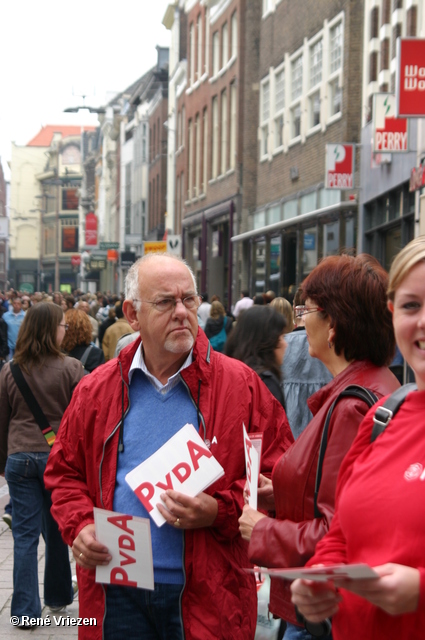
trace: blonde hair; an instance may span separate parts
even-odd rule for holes
[[[271,301],[270,306],[275,308],[277,311],[283,315],[286,321],[286,324],[284,332],[285,334],[289,333],[293,330],[294,326],[293,310],[292,306],[288,300],[282,297],[276,297]]]
[[[224,307],[221,302],[217,301],[213,301],[211,305],[210,313],[210,317],[216,319],[222,317],[226,315]]]
[[[413,268],[420,262],[425,262],[425,236],[422,235],[409,242],[395,257],[392,263],[389,274],[389,280],[387,294],[389,300],[394,301],[395,293],[402,282]]]

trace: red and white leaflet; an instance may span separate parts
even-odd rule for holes
[[[369,579],[378,578],[379,576],[373,569],[366,564],[336,564],[323,567],[305,568],[307,567],[299,567],[288,569],[281,568],[269,569],[260,568],[260,572],[270,575],[272,577],[277,577],[288,580],[303,579],[319,582],[323,582],[329,580],[335,581],[348,579],[352,580]]]
[[[94,507],[94,513],[96,539],[107,547],[112,558],[107,566],[100,565],[96,566],[96,582],[154,590],[154,580],[150,524],[150,519],[131,516]]]
[[[248,503],[253,509],[257,510],[258,481],[259,473],[259,457],[256,449],[247,432],[244,423],[243,426],[243,436],[245,457],[246,469],[246,493],[248,497]]]
[[[261,468],[262,442],[263,444],[263,434],[261,431],[260,433],[256,433],[248,434],[249,437],[256,451],[257,451],[259,463],[259,468]]]
[[[150,457],[127,474],[125,479],[142,503],[158,527],[162,526],[166,521],[157,508],[157,504],[161,502],[160,495],[169,488],[191,497],[196,496],[224,474],[224,470],[206,446],[193,425],[187,424],[181,429]]]

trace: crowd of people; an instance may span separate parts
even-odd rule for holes
[[[14,590],[11,615],[40,617],[41,607],[37,577],[37,544],[41,532],[46,540],[44,603],[54,611],[68,606],[74,595],[67,549],[69,545],[77,566],[80,616],[97,618],[97,628],[79,628],[79,638],[228,639],[255,638],[257,591],[252,567],[280,568],[364,564],[375,570],[372,578],[359,580],[330,578],[325,581],[271,579],[269,612],[281,621],[279,636],[286,640],[388,638],[420,640],[425,620],[425,551],[421,502],[425,488],[424,431],[422,421],[425,380],[425,237],[420,236],[398,253],[389,274],[369,255],[339,255],[322,259],[288,300],[271,292],[253,296],[245,289],[233,308],[227,310],[218,296],[198,295],[195,277],[185,262],[168,254],[143,256],[128,271],[125,294],[119,297],[81,293],[25,296],[13,291],[3,294],[0,345],[3,368],[0,377],[0,474],[5,470],[11,498],[10,519],[14,541]],[[128,473],[159,450],[188,423],[195,426],[208,449],[221,465],[225,474],[194,498],[176,490],[168,480],[157,506],[166,523],[161,527],[151,524],[154,590],[95,582],[95,567],[111,563],[111,550],[96,538],[93,507],[148,518],[150,513],[125,480]],[[248,504],[242,428],[262,441],[257,510]],[[391,368],[397,350],[414,372],[417,388],[403,389]]]

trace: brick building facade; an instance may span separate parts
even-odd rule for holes
[[[186,84],[176,101],[176,173],[175,218],[182,226],[184,255],[195,271],[200,289],[219,296],[226,305],[230,305],[235,295],[235,278],[238,279],[238,256],[233,256],[231,238],[242,226],[246,213],[255,205],[256,191],[256,158],[252,150],[256,147],[258,108],[258,91],[257,87],[259,54],[258,44],[261,9],[261,1],[221,0],[217,2],[185,2],[187,37],[187,61]]]
[[[249,287],[252,293],[273,290],[279,295],[289,295],[323,256],[336,253],[343,247],[356,248],[357,204],[349,198],[356,195],[356,190],[346,191],[324,189],[326,144],[360,143],[361,125],[361,99],[363,12],[362,4],[346,0],[329,0],[326,4],[309,0],[297,4],[288,0],[263,0],[260,34],[259,103],[257,154],[257,201],[246,221],[245,231],[233,240],[245,248],[245,258],[241,284]],[[359,185],[359,175],[356,171],[354,185]]]

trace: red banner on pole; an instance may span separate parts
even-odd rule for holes
[[[85,245],[90,246],[97,245],[98,240],[97,235],[98,224],[96,215],[92,211],[86,215],[85,222]]]

